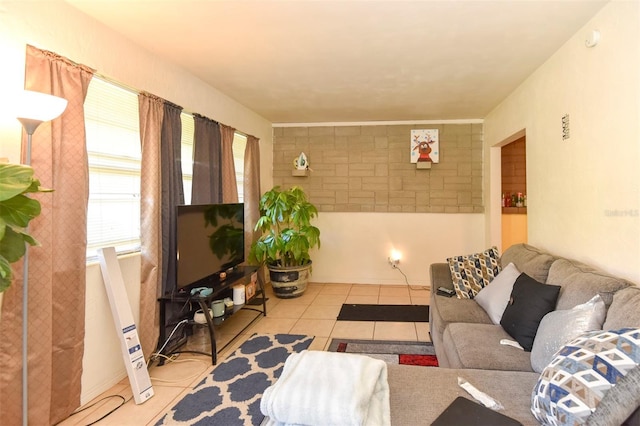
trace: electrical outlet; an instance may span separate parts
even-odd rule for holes
[[[389,256],[388,261],[391,267],[396,268],[399,263],[399,259],[393,259],[390,257]]]

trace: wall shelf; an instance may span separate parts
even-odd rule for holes
[[[527,207],[502,207],[502,214],[527,214]]]

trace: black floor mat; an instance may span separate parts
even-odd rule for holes
[[[343,304],[339,314],[336,320],[363,321],[378,321],[401,322],[429,322],[429,305],[382,305],[360,304]]]

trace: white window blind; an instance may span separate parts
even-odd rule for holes
[[[243,187],[244,181],[244,157],[247,141],[247,137],[237,132],[234,134],[234,138],[232,148],[233,153],[237,187],[238,193],[238,200],[240,203],[244,202],[244,191]]]
[[[120,253],[140,251],[140,182],[141,154],[139,128],[138,97],[135,93],[94,75],[90,84],[84,106],[89,166],[89,194],[87,234],[87,259],[95,259],[98,248],[112,246]],[[194,121],[192,114],[182,113],[181,155],[185,200],[185,204],[190,204],[192,188]],[[239,199],[242,203],[242,196],[244,161],[244,152],[246,145],[246,137],[236,132],[234,136],[233,150]]]
[[[137,94],[117,86],[95,76],[90,83],[84,106],[85,114],[88,157],[89,161],[89,179],[88,230],[87,258],[96,257],[96,250],[101,247],[114,246],[119,253],[139,250],[140,220],[140,166],[141,156]]]
[[[191,198],[193,174],[193,150],[194,142],[195,122],[192,115],[183,112],[181,115],[182,128],[181,141],[181,162],[183,181],[185,204],[191,204]]]

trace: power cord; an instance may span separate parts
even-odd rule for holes
[[[419,291],[426,291],[430,290],[430,286],[421,286],[415,287],[417,286],[411,286],[408,281],[408,277],[407,276],[396,263],[391,263],[391,267],[394,269],[398,270],[403,276],[406,284],[410,290]]]
[[[84,426],[91,426],[104,419],[120,408],[132,399],[132,396],[128,399],[120,395],[116,395],[112,395],[106,396],[95,402],[72,413],[68,418],[80,413],[84,412],[86,410],[91,408],[105,400],[113,398],[120,398],[121,402],[120,404],[98,419]]]
[[[168,361],[166,362],[175,363],[196,362],[204,364],[204,368],[200,371],[190,376],[179,379],[173,380],[161,379],[156,377],[150,376],[151,380],[164,383],[177,383],[181,382],[185,380],[193,379],[197,377],[206,372],[210,365],[210,364],[201,359],[191,358],[180,360],[177,359],[177,356],[168,356],[161,354],[156,355],[163,358]]]
[[[149,363],[155,361],[158,357],[159,356],[165,356],[161,354],[164,349],[175,333],[180,325],[181,325],[188,322],[188,319],[183,319],[183,320],[176,324],[175,326],[161,348],[156,352],[151,354],[149,360],[147,361],[147,365],[148,367]]]

